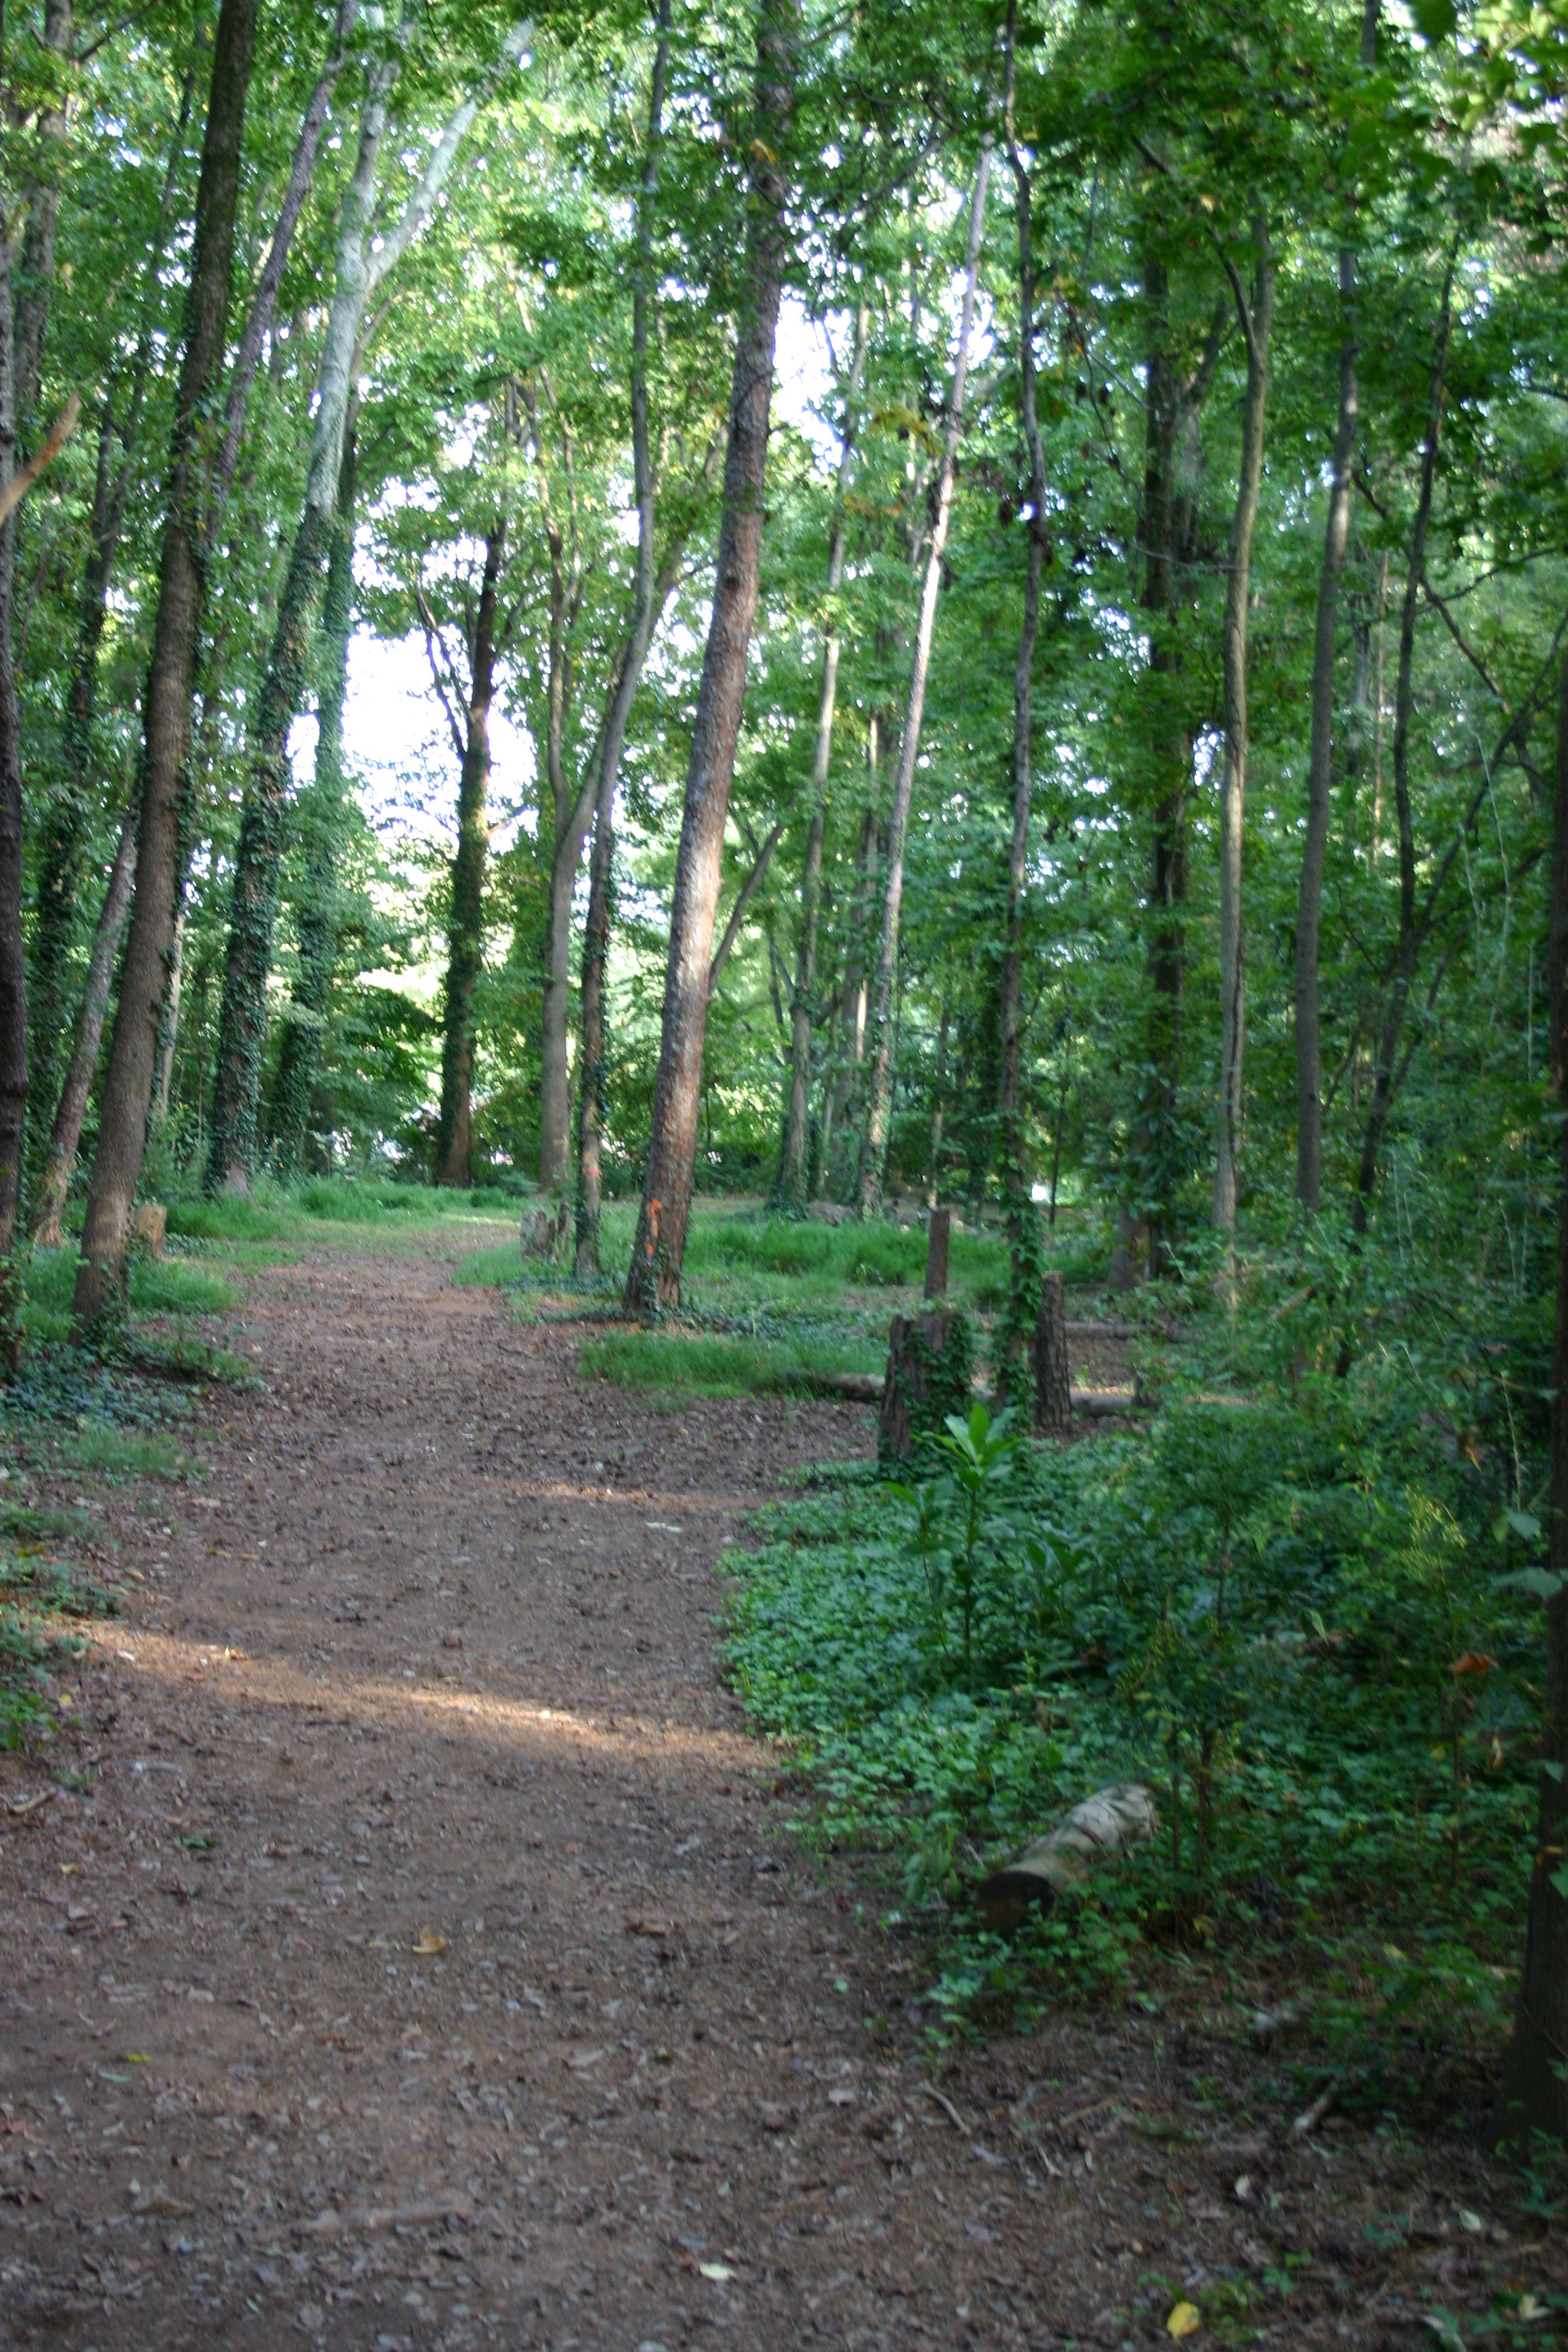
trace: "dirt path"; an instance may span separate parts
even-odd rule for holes
[[[256,1281],[249,1315],[271,1393],[234,1406],[208,1481],[148,1519],[117,1506],[120,1565],[143,1570],[142,1605],[103,1628],[73,1685],[96,1786],[5,1817],[0,1849],[0,2337],[112,2352],[186,2347],[637,2347],[1165,2343],[1171,2293],[1237,2281],[1236,2310],[1297,2343],[1375,2343],[1415,2314],[1415,2270],[1368,2257],[1361,2222],[1395,2198],[1430,2216],[1448,2288],[1483,2266],[1453,2214],[1485,2181],[1319,2136],[1287,2148],[1215,2110],[1213,2060],[1138,2025],[992,2045],[932,2077],[894,1948],[791,1848],[773,1771],[714,1675],[712,1560],[784,1469],[868,1444],[869,1419],[838,1407],[716,1402],[673,1413],[576,1381],[571,1331],[512,1326],[493,1291],[457,1287],[438,1243],[424,1257],[326,1251]],[[0,1759],[0,1790],[13,1808],[50,1785],[39,1759]]]

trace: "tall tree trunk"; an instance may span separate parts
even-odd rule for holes
[[[472,121],[531,34],[527,26],[514,27],[482,89],[462,101],[449,121],[395,226],[372,245],[376,171],[402,52],[400,39],[373,63],[367,74],[355,170],[339,215],[335,292],[318,373],[310,459],[304,501],[258,703],[248,783],[237,847],[206,1177],[208,1191],[247,1192],[256,1157],[266,1012],[290,774],[287,738],[304,699],[309,647],[325,556],[330,547],[351,387],[366,304],[426,224]]]
[[[247,1192],[255,1162],[260,1079],[266,1032],[266,989],[270,968],[290,770],[287,739],[303,702],[321,563],[331,543],[353,362],[370,287],[369,247],[379,157],[400,62],[400,49],[374,59],[367,71],[355,165],[339,215],[334,298],[317,378],[317,400],[307,486],[258,698],[248,780],[237,846],[205,1180],[208,1192]]]
[[[1226,262],[1248,352],[1240,469],[1231,538],[1223,630],[1225,731],[1221,786],[1220,908],[1221,1062],[1213,1215],[1215,1232],[1233,1234],[1237,1216],[1245,1046],[1245,965],[1243,865],[1246,774],[1248,746],[1247,659],[1250,560],[1261,478],[1275,272],[1268,224],[1260,214],[1254,220],[1255,266],[1250,302],[1233,267]]]
[[[23,842],[20,723],[13,656],[16,511],[0,525],[0,1357],[15,1367],[21,1346],[18,1227],[22,1203],[22,1161],[27,1085],[26,982],[22,913]],[[16,434],[13,289],[8,224],[0,196],[0,489],[9,483],[16,470]]]
[[[233,484],[251,391],[295,235],[313,179],[323,130],[358,17],[358,0],[339,0],[332,47],[305,109],[279,213],[233,363],[207,516],[206,548],[209,559],[218,547],[228,493]]]
[[[203,499],[210,472],[201,431],[221,369],[227,318],[242,134],[254,50],[258,0],[222,0],[215,40],[206,129],[196,205],[192,275],[173,442],[172,467],[144,716],[141,810],[134,906],[121,980],[74,1299],[77,1327],[84,1332],[118,1302],[134,1195],[143,1153],[160,1014],[174,931],[181,827],[180,788],[190,736],[192,691],[202,604],[200,561]]]
[[[983,148],[972,194],[962,312],[937,489],[936,511],[927,554],[890,822],[879,956],[868,1094],[857,1188],[857,1202],[862,1216],[880,1207],[892,1089],[893,1048],[892,1003],[897,971],[906,831],[921,728],[936,609],[952,508],[991,158],[989,142]]]
[[[763,509],[776,326],[786,252],[782,156],[789,147],[798,16],[796,0],[763,0],[760,15],[745,269],[745,305],[734,361],[713,601],[692,739],[673,900],[659,1058],[644,1189],[626,1294],[627,1307],[643,1311],[678,1303],[694,1172],[713,931],[724,831],[740,727],[750,638],[758,593]]]
[[[320,637],[317,707],[318,725],[312,786],[300,814],[306,851],[303,884],[297,913],[299,964],[281,1048],[272,1108],[272,1126],[280,1173],[289,1181],[300,1174],[313,1085],[329,1014],[338,939],[337,858],[342,817],[342,720],[353,622],[355,484],[355,401],[350,401]]]
[[[1420,596],[1434,488],[1436,459],[1446,398],[1446,373],[1451,338],[1452,258],[1444,278],[1436,352],[1430,374],[1428,409],[1402,610],[1392,755],[1399,858],[1399,923],[1394,961],[1374,1066],[1373,1097],[1363,1134],[1352,1213],[1352,1229],[1364,1234],[1396,1088],[1396,1061],[1421,946],[1422,929],[1417,913],[1415,834],[1409,783],[1409,737],[1414,698],[1413,659],[1416,614]]]
[[[1315,1217],[1321,1203],[1322,1138],[1321,1049],[1319,974],[1322,884],[1331,811],[1335,655],[1340,583],[1347,550],[1354,450],[1359,424],[1358,344],[1354,310],[1356,257],[1348,241],[1339,250],[1339,282],[1342,323],[1339,397],[1332,471],[1317,604],[1311,686],[1308,804],[1296,932],[1295,990],[1298,1121],[1296,1191],[1302,1208]],[[1360,58],[1363,70],[1374,65],[1381,0],[1364,0]]]
[[[139,442],[162,299],[161,278],[195,92],[195,59],[185,74],[144,280],[140,331],[116,420],[118,386],[111,384],[102,398],[92,508],[78,614],[76,641],[61,728],[63,784],[53,797],[40,831],[31,976],[34,1019],[30,1053],[29,1108],[35,1175],[54,1154],[51,1116],[57,1104],[58,1056],[69,1026],[70,960],[84,857],[102,798],[94,753],[98,667],[111,580]]]
[[[1298,906],[1295,969],[1298,1132],[1296,1192],[1302,1208],[1314,1216],[1321,1204],[1322,1136],[1321,1049],[1319,974],[1322,885],[1331,813],[1335,646],[1340,583],[1348,542],[1350,499],[1355,440],[1359,424],[1358,350],[1353,328],[1354,253],[1347,245],[1340,253],[1340,288],[1346,329],[1341,352],[1339,404],[1331,481],[1317,604],[1311,688],[1307,820]]]
[[[497,591],[505,555],[506,520],[498,514],[487,532],[485,562],[474,634],[470,685],[458,808],[458,841],[454,864],[445,1007],[442,1087],[435,1168],[437,1183],[465,1189],[470,1184],[471,1091],[475,1043],[473,1001],[483,961],[483,896],[488,838],[487,806],[489,763],[489,720],[495,670]]]
[[[1200,413],[1216,369],[1228,318],[1228,304],[1217,304],[1197,366],[1184,379],[1174,359],[1163,225],[1153,214],[1145,225],[1142,293],[1147,331],[1145,462],[1138,534],[1143,559],[1139,604],[1146,616],[1151,648],[1142,700],[1147,736],[1151,822],[1151,884],[1147,907],[1148,1084],[1139,1126],[1139,1205],[1149,1216],[1151,1273],[1158,1270],[1183,1159],[1179,1126],[1185,953],[1186,805],[1191,779],[1192,745],[1183,683],[1181,617],[1186,596],[1185,578],[1196,558]]]
[[[56,237],[63,188],[58,164],[28,191],[22,253],[15,284],[14,326],[16,420],[19,433],[27,434],[40,394],[44,343],[54,284]],[[62,59],[70,57],[74,34],[72,0],[45,0],[42,45]],[[62,156],[68,129],[64,109],[48,109],[38,117],[38,139]]]
[[[1000,1066],[997,1106],[1003,1181],[1015,1244],[1028,1204],[1028,1177],[1025,1163],[1020,1076],[1022,1052],[1022,918],[1032,793],[1032,677],[1037,636],[1046,528],[1046,468],[1037,417],[1035,327],[1037,284],[1032,247],[1032,185],[1013,135],[1012,106],[1016,50],[1016,0],[1009,0],[1006,41],[1008,155],[1016,192],[1019,324],[1019,404],[1029,462],[1029,505],[1024,605],[1014,679],[1013,817],[1000,996]]]
[[[846,503],[853,459],[857,409],[864,373],[868,327],[868,307],[863,299],[858,305],[827,567],[828,619],[825,634],[818,716],[814,751],[811,813],[803,869],[801,929],[793,999],[789,1092],[779,1187],[782,1204],[794,1214],[805,1213],[809,1187],[808,1108],[821,877],[840,645],[837,614],[833,602],[841,587],[846,547]]]
[[[1535,2131],[1562,2141],[1568,2134],[1568,1119],[1565,1116],[1559,1133],[1559,1204],[1554,1352],[1550,1428],[1549,1563],[1557,1583],[1545,1606],[1546,1671],[1539,1772],[1538,1816],[1521,1985],[1495,2129],[1524,2154]],[[1551,1045],[1556,1093],[1563,1113],[1568,1115],[1568,660],[1565,656],[1561,672],[1550,926]]]
[[[62,1239],[61,1223],[100,1044],[112,982],[114,960],[131,899],[136,856],[137,812],[133,805],[124,816],[93,940],[71,1058],[58,1097],[49,1142],[32,1211],[31,1238],[41,1246],[58,1246]]]
[[[580,1280],[598,1274],[602,1185],[602,1128],[605,1102],[605,990],[613,884],[615,799],[625,733],[658,603],[654,572],[655,492],[651,458],[647,381],[652,233],[668,50],[670,0],[659,0],[657,45],[650,83],[648,125],[638,205],[630,393],[635,495],[639,526],[633,612],[626,658],[605,725],[598,774],[582,981],[575,1268]]]

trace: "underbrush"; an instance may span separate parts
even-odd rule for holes
[[[824,1474],[816,1490],[763,1515],[762,1550],[731,1557],[730,1668],[755,1721],[785,1746],[813,1801],[800,1833],[878,1859],[894,1921],[933,1934],[938,2003],[954,2022],[1063,1998],[1162,2000],[1194,1973],[1265,2008],[1282,1997],[1305,2007],[1311,2064],[1334,2074],[1345,2102],[1429,2114],[1490,2069],[1511,2011],[1533,1843],[1541,1627],[1530,1596],[1506,1579],[1540,1544],[1520,1495],[1500,1512],[1405,1360],[1365,1357],[1349,1381],[1317,1370],[1294,1349],[1278,1388],[1257,1360],[1228,1391],[1212,1360],[1142,1433],[1053,1447],[977,1412],[928,1449],[908,1486]],[[1151,1788],[1159,1835],[1100,1864],[1082,1890],[1005,1936],[987,1927],[975,1897],[984,1874],[1097,1789],[1129,1779]]]

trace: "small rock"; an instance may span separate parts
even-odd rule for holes
[[[783,2106],[773,2103],[763,2103],[758,2108],[758,2120],[763,2131],[772,2133],[782,2132],[787,2128],[789,2119],[787,2112]]]

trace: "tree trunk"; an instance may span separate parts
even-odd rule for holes
[[[1546,1668],[1539,1778],[1538,1822],[1520,1999],[1494,2129],[1524,2155],[1533,2132],[1568,2137],[1568,1121],[1566,1116],[1559,1132],[1560,1173],[1554,1354],[1550,1423],[1549,1562],[1558,1582],[1545,1607]],[[1565,656],[1561,673],[1550,927],[1551,1040],[1556,1093],[1563,1113],[1568,1115],[1568,660]]]
[[[552,512],[537,419],[535,425],[542,515],[551,551],[550,618],[545,762],[552,824],[542,994],[539,1186],[542,1192],[559,1192],[564,1181],[569,1150],[570,1091],[568,1020],[572,908],[583,845],[597,795],[591,776],[581,783],[574,801],[568,798],[564,767],[564,737],[570,653],[567,641],[569,623],[574,620],[581,583],[575,545],[568,566],[565,535]]]
[[[972,196],[962,314],[937,489],[937,505],[925,568],[906,710],[895,780],[879,956],[873,1045],[866,1119],[862,1135],[857,1199],[862,1216],[880,1208],[892,1089],[893,1035],[890,1017],[897,969],[906,832],[920,740],[942,562],[949,528],[963,406],[991,155],[989,142],[982,150]]]
[[[822,675],[813,768],[813,798],[803,872],[801,928],[792,1011],[791,1076],[779,1190],[782,1204],[793,1213],[803,1213],[807,1202],[809,1170],[808,1102],[811,1079],[811,1047],[822,864],[840,642],[835,599],[841,586],[846,546],[846,502],[852,464],[858,404],[864,373],[868,326],[868,307],[863,299],[858,306],[827,568],[828,619],[824,639]]]
[[[1355,252],[1347,242],[1339,256],[1339,284],[1343,324],[1334,456],[1316,614],[1312,678],[1307,823],[1298,907],[1295,971],[1298,1123],[1296,1194],[1304,1210],[1316,1216],[1321,1202],[1322,1135],[1321,1057],[1319,977],[1322,882],[1331,812],[1335,646],[1340,583],[1347,550],[1352,470],[1359,422],[1358,348],[1355,326]],[[1374,65],[1381,0],[1364,0],[1360,59],[1364,69]]]
[[[1335,644],[1340,580],[1348,541],[1350,493],[1360,406],[1352,310],[1354,297],[1354,254],[1347,245],[1340,253],[1340,289],[1345,319],[1333,467],[1317,605],[1311,689],[1308,805],[1296,931],[1297,1196],[1303,1209],[1315,1216],[1321,1202],[1322,1133],[1321,1059],[1319,973],[1322,883],[1331,813],[1332,751]]]
[[[322,131],[357,20],[359,0],[339,0],[332,48],[305,109],[279,211],[233,363],[207,519],[206,547],[209,557],[217,550],[228,493],[234,478],[251,389],[293,240],[314,175]]]
[[[1147,731],[1151,824],[1151,885],[1147,908],[1148,1077],[1139,1126],[1138,1210],[1148,1219],[1151,1274],[1158,1271],[1184,1156],[1178,1124],[1184,986],[1185,817],[1192,763],[1191,739],[1182,685],[1181,614],[1186,596],[1185,578],[1197,556],[1197,490],[1202,460],[1197,421],[1217,364],[1229,308],[1217,306],[1198,364],[1184,382],[1173,355],[1169,278],[1161,248],[1161,223],[1152,215],[1146,226],[1142,292],[1147,328],[1145,468],[1138,529],[1144,562],[1139,604],[1146,617],[1151,648],[1142,700]]]
[[[180,1012],[184,948],[187,930],[187,909],[183,898],[189,867],[182,866],[174,932],[168,964],[168,982],[161,1024],[150,1117],[150,1132],[160,1131],[167,1118]]]
[[[942,1153],[946,1100],[948,1055],[951,1016],[951,1001],[944,990],[941,1006],[929,1152],[928,1207],[934,1210],[940,1194]]]
[[[1225,730],[1221,790],[1220,908],[1221,1064],[1213,1214],[1214,1229],[1226,1236],[1234,1232],[1237,1202],[1245,1039],[1245,959],[1243,913],[1243,854],[1246,776],[1248,742],[1247,677],[1247,612],[1251,550],[1260,487],[1274,289],[1274,262],[1267,223],[1260,214],[1254,221],[1255,270],[1250,304],[1234,270],[1230,272],[1248,353],[1240,470],[1232,529],[1223,632]]]
[[[28,191],[22,254],[14,289],[15,401],[18,433],[26,434],[40,394],[44,342],[54,283],[56,236],[63,190],[58,166]],[[71,57],[74,33],[72,0],[45,0],[42,45],[62,59]],[[68,125],[64,109],[50,109],[38,115],[37,136],[63,154]]]
[[[1066,1323],[1064,1277],[1058,1270],[1046,1273],[1030,1348],[1034,1393],[1034,1424],[1038,1433],[1063,1435],[1071,1428],[1070,1366]]]
[[[1396,1087],[1396,1060],[1423,936],[1417,915],[1415,835],[1409,784],[1409,736],[1414,698],[1413,664],[1415,633],[1434,488],[1436,459],[1446,395],[1446,371],[1451,340],[1452,260],[1444,279],[1436,352],[1430,375],[1428,411],[1402,611],[1392,756],[1398,841],[1400,895],[1398,938],[1388,1000],[1376,1050],[1373,1097],[1363,1136],[1352,1212],[1352,1229],[1364,1234]]]
[[[287,738],[304,699],[310,639],[335,509],[352,383],[366,304],[427,223],[468,131],[490,90],[531,37],[531,26],[514,26],[482,90],[461,101],[425,164],[421,178],[395,226],[373,244],[376,170],[403,50],[397,39],[368,69],[355,169],[339,214],[335,291],[318,372],[310,458],[304,503],[258,698],[249,778],[237,851],[206,1177],[207,1191],[247,1192],[255,1162],[266,1011],[290,772]]]
[[[475,628],[464,756],[459,784],[445,1007],[442,1087],[435,1171],[437,1183],[465,1189],[470,1184],[471,1091],[475,1045],[473,1001],[483,961],[483,892],[488,840],[487,803],[489,765],[489,715],[494,686],[497,591],[505,554],[506,520],[498,514],[489,527]]]
[[[868,975],[863,943],[873,897],[877,860],[877,822],[873,807],[863,812],[852,896],[847,925],[844,995],[848,1034],[830,1092],[825,1135],[839,1133],[855,1096],[863,1064],[868,1002]],[[875,710],[868,716],[867,764],[870,789],[875,793],[878,777],[879,721]],[[845,1192],[849,1189],[849,1171],[843,1170]]]
[[[331,545],[354,354],[370,289],[369,246],[378,163],[401,54],[395,49],[374,61],[367,71],[355,167],[339,215],[335,291],[317,378],[317,402],[306,490],[259,693],[251,745],[251,766],[237,846],[205,1181],[207,1192],[247,1192],[255,1164],[261,1066],[266,1037],[266,989],[270,968],[289,782],[288,737],[304,699],[321,562]]]
[[[134,806],[125,814],[93,940],[71,1059],[58,1097],[49,1143],[33,1209],[31,1233],[36,1245],[58,1246],[62,1241],[61,1223],[97,1062],[112,982],[114,960],[131,898],[136,856],[136,811]]]
[[[598,1275],[603,1173],[601,1153],[605,1102],[605,992],[613,885],[615,800],[626,730],[656,615],[678,574],[668,562],[658,582],[654,577],[655,491],[651,456],[647,367],[651,302],[651,244],[668,60],[670,0],[659,0],[658,41],[650,82],[648,125],[637,214],[630,397],[635,497],[638,520],[637,554],[629,641],[603,733],[596,793],[582,980],[575,1267],[579,1280]]]
[[[52,1165],[54,1141],[48,1122],[57,1105],[58,1056],[69,1026],[70,959],[83,863],[100,798],[94,752],[99,659],[115,560],[135,462],[162,297],[161,277],[195,90],[195,64],[184,80],[181,106],[170,150],[142,301],[142,321],[120,422],[115,417],[115,385],[103,396],[92,505],[78,615],[76,643],[61,728],[63,787],[54,795],[41,829],[31,971],[33,1023],[29,1089],[34,1169],[40,1181],[46,1159]],[[117,466],[112,454],[117,436],[121,448]]]
[[[173,441],[171,478],[143,724],[142,796],[134,908],[122,974],[76,1287],[75,1319],[81,1333],[118,1306],[133,1200],[144,1148],[158,1029],[174,930],[181,826],[181,782],[190,735],[192,690],[202,606],[200,562],[203,498],[211,467],[203,448],[202,429],[221,368],[226,327],[243,125],[254,52],[258,0],[223,0],[215,37],[208,112],[196,205],[192,274]]]
[[[611,919],[614,857],[614,799],[601,792],[595,822],[582,979],[578,1149],[578,1189],[575,1225],[575,1273],[580,1281],[600,1274],[600,1232],[603,1190],[602,1143],[605,1104],[605,986]]]
[[[25,1117],[27,1088],[26,985],[22,910],[23,838],[20,723],[13,656],[13,612],[16,515],[14,509],[0,527],[0,1355],[15,1368],[21,1346],[19,1263],[12,1246],[19,1238]],[[0,489],[16,472],[16,434],[13,289],[8,223],[0,199]]]
[[[1019,404],[1029,462],[1029,503],[1024,605],[1014,679],[1013,817],[1000,993],[1000,1065],[997,1104],[1003,1184],[1016,1251],[1020,1220],[1027,1210],[1028,1181],[1025,1161],[1020,1078],[1022,1053],[1022,917],[1032,793],[1032,675],[1038,632],[1040,587],[1045,549],[1047,482],[1037,412],[1035,352],[1036,273],[1032,249],[1032,186],[1013,135],[1012,106],[1016,57],[1016,0],[1010,0],[1006,38],[1006,112],[1009,160],[1016,192],[1019,324]]]
[[[746,259],[746,308],[736,346],[712,610],[694,726],[674,892],[659,1058],[645,1183],[626,1296],[627,1307],[639,1311],[678,1303],[694,1171],[712,940],[723,836],[741,720],[750,635],[756,607],[774,344],[785,250],[784,180],[776,158],[787,148],[793,104],[796,0],[762,0]]]
[[[354,406],[350,403],[319,644],[318,730],[311,790],[300,810],[300,824],[306,845],[305,874],[297,915],[299,964],[282,1044],[273,1101],[272,1124],[279,1171],[287,1182],[300,1176],[315,1076],[329,1013],[338,939],[337,863],[342,798],[342,719],[353,622],[355,484]]]

